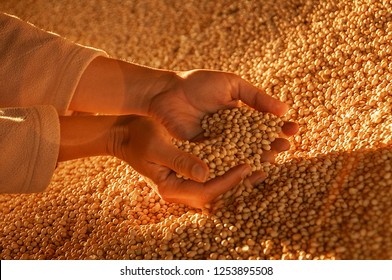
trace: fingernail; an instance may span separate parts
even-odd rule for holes
[[[262,175],[255,181],[255,185],[261,184],[267,177],[266,175]]]
[[[241,178],[243,179],[250,173],[251,169],[248,165],[247,167],[245,167],[241,174]]]
[[[243,184],[247,187],[253,187],[253,186],[249,180],[248,178],[247,178],[243,180]]]
[[[203,182],[207,180],[207,177],[208,175],[204,168],[200,165],[199,164],[195,164],[192,168],[191,173],[194,179],[196,179],[201,182]]]
[[[283,116],[288,113],[288,112],[290,108],[287,104],[284,103],[285,106],[282,107],[282,116]]]

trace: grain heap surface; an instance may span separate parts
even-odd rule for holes
[[[113,56],[156,67],[178,70],[206,68],[235,72],[271,95],[289,104],[291,108],[287,118],[300,124],[300,132],[291,139],[292,149],[278,156],[275,166],[271,166],[268,179],[256,187],[241,185],[214,211],[191,209],[182,205],[166,203],[125,163],[110,157],[87,158],[60,164],[46,193],[27,195],[0,195],[0,259],[392,259],[392,6],[389,0],[350,1],[286,0],[244,1],[229,0],[213,1],[202,0],[192,1],[75,1],[71,2],[47,1],[5,1],[0,3],[0,10],[16,15],[77,42],[104,49]]]

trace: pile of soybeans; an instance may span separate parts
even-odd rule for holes
[[[75,42],[106,50],[112,56],[154,67],[176,70],[207,68],[234,72],[272,96],[289,104],[291,108],[286,118],[301,125],[299,132],[290,139],[291,149],[278,155],[275,163],[268,166],[268,178],[258,186],[240,185],[228,195],[222,197],[218,208],[201,210],[163,201],[130,166],[113,157],[86,158],[59,164],[48,189],[44,193],[24,195],[0,195],[0,259],[392,259],[392,5],[390,0],[326,1],[310,0],[267,0],[263,1],[211,0],[178,1],[172,0],[98,1],[7,1],[0,2],[0,10],[13,14],[44,29],[53,31]]]

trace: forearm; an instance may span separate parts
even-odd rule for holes
[[[58,161],[65,161],[84,157],[109,155],[107,145],[111,130],[117,119],[115,116],[69,116],[67,117],[60,117],[60,147]]]
[[[104,57],[96,57],[89,65],[83,74],[78,84],[69,108],[69,110],[101,113],[108,114],[130,114],[147,115],[150,101],[154,95],[167,90],[176,76],[174,72],[170,71],[154,69],[122,61]]]

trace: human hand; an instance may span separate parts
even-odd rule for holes
[[[207,70],[191,70],[193,71],[177,72],[177,78],[173,79],[168,89],[157,94],[151,99],[148,114],[162,122],[171,134],[181,139],[193,139],[202,133],[200,122],[204,115],[214,113],[220,109],[225,108],[237,107],[242,102],[259,111],[272,113],[278,116],[282,116],[288,111],[288,106],[284,103],[268,95],[233,73],[222,72]],[[296,133],[298,129],[297,123],[287,122],[283,128],[284,136],[290,136]]]
[[[206,182],[209,172],[207,165],[199,158],[180,150],[172,144],[172,137],[164,127],[152,118],[137,116],[69,116],[60,118],[60,148],[58,161],[65,161],[83,157],[109,155],[115,156],[127,162],[138,172],[153,181],[156,186],[155,190],[165,201],[183,203],[198,208],[202,207],[241,182],[246,177],[250,184],[258,184],[266,178],[266,174],[260,171],[248,176],[252,168],[248,165],[240,165],[233,168],[221,176]],[[262,154],[262,161],[273,161],[276,154],[287,149],[285,142],[275,141],[271,146],[272,150]],[[185,180],[177,177],[176,172],[191,179]]]
[[[148,117],[132,116],[124,116],[118,118],[117,123],[113,126],[108,146],[110,150],[109,153],[129,163],[137,172],[153,181],[156,186],[155,191],[166,201],[171,202],[182,203],[193,207],[200,208],[211,202],[220,195],[237,185],[252,171],[249,165],[240,165],[233,168],[223,175],[206,182],[209,172],[207,165],[200,159],[195,156],[177,149],[172,143],[172,137],[164,127],[156,121]],[[250,184],[254,184],[262,182],[267,176],[262,172],[254,172],[248,179]],[[185,180],[177,177],[176,172],[190,178],[190,180]]]
[[[288,106],[278,100],[271,97],[238,76],[232,73],[207,70],[196,70],[180,72],[176,72],[151,68],[119,60],[103,57],[98,57],[92,61],[81,77],[70,104],[69,110],[116,115],[127,115],[134,114],[138,115],[151,116],[160,121],[172,135],[178,138],[190,140],[202,132],[200,122],[204,115],[215,112],[220,109],[238,106],[242,102],[259,111],[268,112],[281,116],[287,112]],[[288,122],[284,128],[285,135],[290,136],[298,132],[298,125]]]

